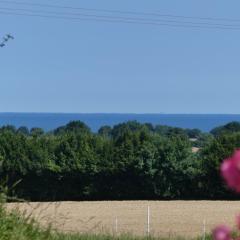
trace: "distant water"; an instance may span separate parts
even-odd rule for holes
[[[27,126],[29,128],[36,127],[40,127],[47,131],[51,130],[58,127],[66,124],[70,121],[75,120],[80,120],[87,124],[95,133],[102,125],[108,125],[112,126],[116,124],[132,120],[136,120],[142,123],[151,123],[154,125],[158,124],[162,125],[166,125],[184,128],[197,128],[205,132],[209,131],[213,128],[227,123],[233,121],[240,121],[240,114],[236,115],[220,114],[222,115],[200,114],[78,114],[46,113],[0,113],[0,126],[7,125],[13,125],[17,127],[23,126]]]

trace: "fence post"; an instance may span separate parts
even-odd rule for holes
[[[207,239],[206,238],[206,221],[204,218],[203,223],[203,240]]]
[[[150,206],[148,206],[147,211],[147,236],[151,235],[150,234]]]
[[[115,221],[115,233],[117,236],[118,230],[118,218],[116,216]]]

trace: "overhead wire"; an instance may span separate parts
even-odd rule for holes
[[[231,30],[240,30],[240,28],[232,27],[208,26],[194,25],[171,24],[164,23],[148,22],[131,21],[117,20],[102,19],[90,17],[89,18],[85,17],[86,18],[72,17],[68,17],[53,15],[32,14],[22,13],[17,13],[2,11],[0,11],[0,15],[10,15],[19,16],[34,17],[38,17],[52,19],[74,20],[79,21],[89,21],[100,22],[117,23],[134,24],[143,25],[162,26],[176,27],[187,28],[192,28],[192,29],[196,28],[203,29],[212,29]]]
[[[227,27],[236,28],[240,28],[240,25],[224,24],[215,23],[203,22],[199,22],[179,21],[173,20],[159,19],[139,18],[128,17],[120,16],[114,16],[102,15],[90,14],[82,13],[64,12],[49,11],[41,10],[36,10],[20,8],[16,8],[0,7],[0,10],[15,11],[20,11],[33,13],[46,14],[50,14],[68,16],[73,16],[90,17],[107,19],[120,20],[134,21],[145,22],[150,22],[154,23],[155,22],[159,22],[179,24],[201,25],[214,26]]]
[[[87,21],[107,22],[112,23],[138,24],[142,25],[165,26],[173,27],[192,28],[196,28],[200,29],[202,28],[211,29],[234,30],[240,30],[240,24],[228,24],[220,22],[209,22],[209,20],[219,21],[219,20],[223,21],[223,18],[199,18],[180,16],[184,18],[198,19],[198,22],[190,21],[182,21],[174,19],[170,19],[162,18],[167,16],[172,18],[181,17],[174,15],[162,15],[152,13],[148,13],[125,11],[111,10],[90,8],[86,8],[66,6],[53,5],[49,4],[33,3],[13,1],[0,0],[0,10],[0,14],[5,15],[23,16],[30,17],[34,17],[49,18],[70,20]],[[50,10],[40,9],[40,10],[25,8],[7,7],[4,5],[2,8],[1,4],[6,4],[15,5],[21,5],[35,7],[40,8],[49,8],[78,10],[78,12],[48,11]],[[137,17],[133,17],[132,14],[140,16],[147,15],[155,18]],[[102,12],[102,15],[98,14],[86,13],[86,11]],[[113,15],[117,13],[122,15]],[[237,20],[231,19],[231,21],[237,21]],[[105,13],[103,16],[103,11]]]
[[[125,14],[142,15],[160,17],[182,18],[196,19],[201,20],[220,21],[240,22],[240,19],[225,18],[207,17],[197,17],[181,15],[163,14],[162,14],[155,12],[154,13],[150,12],[127,11],[115,10],[102,9],[92,8],[77,7],[62,5],[47,4],[39,3],[33,3],[22,1],[0,0],[0,3],[10,4],[17,5],[33,6],[42,7],[53,8],[66,9],[77,10],[92,11],[99,12],[114,13]]]

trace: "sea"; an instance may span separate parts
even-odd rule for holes
[[[106,125],[113,126],[117,124],[129,121],[135,120],[141,123],[150,123],[154,125],[166,125],[175,127],[186,128],[191,128],[189,129],[198,128],[204,132],[208,132],[215,127],[220,126],[232,121],[240,121],[240,114],[124,114],[96,113],[50,113],[0,113],[0,126],[9,125],[13,125],[16,127],[25,126],[29,128],[38,127],[42,128],[46,131],[49,131],[66,124],[71,121],[78,120],[82,121],[86,124],[91,128],[93,132],[97,132],[100,127]]]

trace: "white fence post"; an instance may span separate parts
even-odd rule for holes
[[[147,211],[147,236],[151,235],[150,234],[150,206],[148,206]]]
[[[207,239],[206,238],[206,221],[204,218],[203,223],[203,240]]]
[[[116,216],[115,221],[115,234],[119,233],[118,232],[118,218]]]

